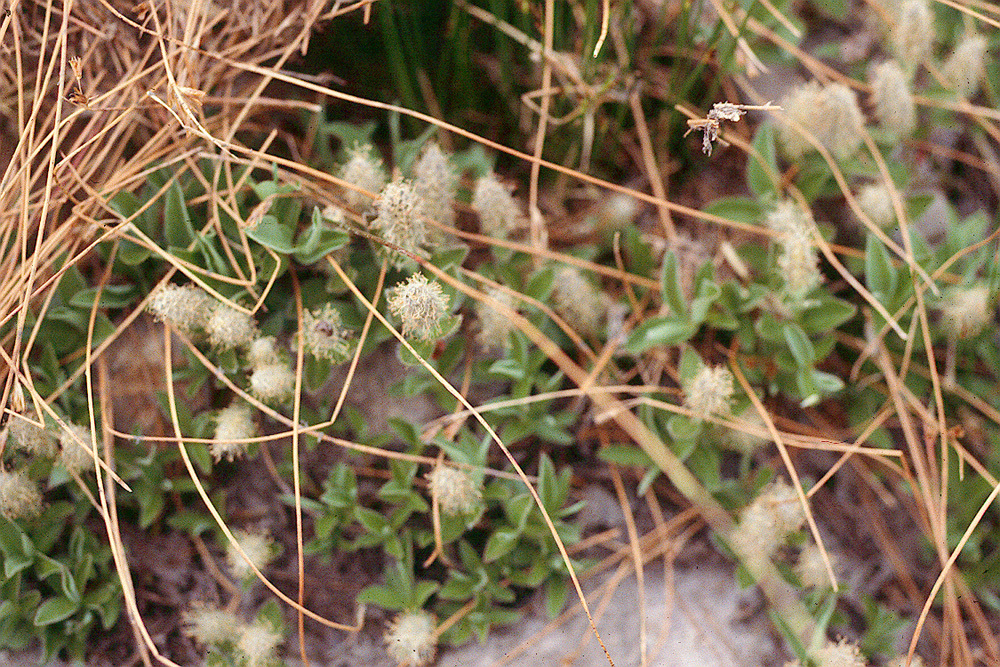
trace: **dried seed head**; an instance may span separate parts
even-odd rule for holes
[[[388,654],[402,667],[418,667],[429,663],[435,655],[437,639],[434,634],[435,626],[435,620],[430,614],[421,610],[414,612],[404,612],[398,615],[387,627],[384,638]]]
[[[0,514],[10,521],[35,517],[41,512],[42,500],[38,486],[20,471],[12,472],[0,471]]]
[[[932,51],[933,42],[935,37],[933,16],[927,0],[905,0],[899,7],[896,23],[893,34],[894,49],[898,61],[907,65],[911,74],[928,59]]]
[[[59,438],[60,452],[58,462],[64,466],[71,473],[94,469],[94,461],[93,456],[89,448],[93,446],[92,434],[89,428],[74,424],[67,424],[67,429],[60,432]]]
[[[414,187],[418,195],[423,199],[425,215],[445,226],[454,226],[454,214],[452,203],[457,193],[458,173],[449,165],[447,157],[436,143],[430,143],[414,167]],[[445,237],[443,233],[433,230],[436,237]]]
[[[375,156],[375,149],[370,146],[360,146],[351,150],[349,160],[341,168],[339,176],[342,180],[370,193],[376,194],[385,186],[386,179],[381,160]],[[345,199],[349,205],[355,208],[368,208],[371,202],[368,196],[352,189],[347,189],[345,193]]]
[[[231,641],[235,635],[239,624],[238,619],[230,612],[197,601],[191,608],[182,614],[184,633],[204,645],[220,644]]]
[[[730,371],[721,366],[713,367],[704,366],[684,388],[684,404],[697,419],[704,419],[714,414],[728,414],[730,407],[730,402],[734,392],[733,377]]]
[[[588,279],[575,267],[565,266],[558,271],[554,283],[551,298],[553,308],[566,322],[572,329],[582,336],[587,337],[595,335],[600,331],[602,321],[606,312],[606,306],[602,296]]]
[[[493,173],[478,179],[474,191],[472,201],[472,208],[480,215],[480,229],[483,235],[499,239],[507,239],[513,232],[526,227],[526,221],[520,212],[520,208],[507,187],[498,180]]]
[[[272,538],[264,532],[247,530],[236,530],[232,533],[248,559],[259,570],[263,570],[273,559],[276,554],[275,544]],[[244,582],[252,579],[256,576],[253,569],[231,542],[227,542],[226,549],[227,561],[231,571],[237,579]]]
[[[185,335],[189,335],[206,327],[215,300],[200,287],[188,284],[181,286],[167,283],[160,286],[151,296],[147,302],[146,308],[157,321],[167,322]]]
[[[256,430],[252,416],[252,409],[250,405],[240,399],[234,399],[229,406],[219,411],[216,417],[216,425],[214,437],[215,442],[211,444],[210,451],[215,461],[226,460],[231,461],[244,455],[249,445],[247,441],[255,436]]]
[[[266,402],[278,402],[288,399],[293,394],[295,385],[295,374],[285,363],[278,363],[263,365],[254,369],[250,377],[250,393],[260,400]]]
[[[890,193],[887,187],[881,183],[871,183],[862,186],[858,191],[856,197],[858,204],[864,213],[879,227],[885,229],[891,227],[895,224],[896,218]]]
[[[815,543],[809,542],[801,551],[795,567],[795,571],[804,587],[828,588],[831,584],[819,547]],[[836,560],[833,554],[828,553],[833,569],[837,569]]]
[[[259,621],[241,625],[237,630],[236,651],[243,656],[243,661],[239,663],[245,667],[263,667],[277,663],[277,649],[282,641],[282,635],[266,623]]]
[[[815,226],[812,216],[792,200],[785,200],[777,204],[767,215],[765,221],[768,227],[777,232],[776,240],[781,250],[777,261],[779,270],[785,281],[785,292],[793,301],[800,301],[821,282],[821,276],[818,266],[818,257],[813,244],[813,238]]]
[[[280,363],[282,360],[276,345],[276,339],[272,336],[268,336],[255,339],[249,346],[247,352],[247,361],[252,368]]]
[[[387,301],[390,312],[401,321],[403,335],[427,341],[433,341],[439,338],[443,332],[445,318],[448,314],[448,301],[439,284],[430,282],[422,273],[412,274],[406,282],[400,283],[392,289]]]
[[[862,142],[861,131],[864,120],[854,93],[845,85],[837,83],[822,87],[814,80],[791,91],[782,102],[787,118],[806,130],[837,159],[845,159],[854,153]],[[785,153],[790,159],[796,159],[815,148],[791,123],[783,123],[779,128],[779,137]]]
[[[20,415],[11,415],[8,421],[7,428],[11,445],[21,448],[31,455],[49,458],[54,457],[56,453],[55,442],[53,438],[45,428],[36,425],[33,420],[37,420],[37,416],[31,414],[22,419]]]
[[[410,257],[396,249],[397,248],[413,255],[423,256],[422,246],[427,242],[427,228],[423,218],[425,214],[423,202],[410,182],[399,179],[385,186],[376,205],[377,216],[372,223],[372,227],[382,239],[393,246],[384,248],[397,268],[413,262]]]
[[[446,515],[453,515],[461,513],[471,514],[476,508],[481,498],[481,492],[479,488],[466,471],[441,464],[436,466],[427,476],[432,497],[437,498],[441,512]]]
[[[815,651],[813,656],[817,664],[823,667],[866,667],[867,662],[857,645],[848,643],[844,638],[836,643],[830,641],[823,647]]]
[[[941,325],[950,337],[958,339],[970,338],[978,334],[990,323],[992,315],[991,308],[993,298],[988,288],[983,284],[968,288],[957,287],[949,290],[943,298],[940,305],[941,311]]]
[[[326,303],[322,307],[304,312],[302,329],[303,347],[305,352],[319,359],[326,359],[336,362],[344,361],[349,356],[348,332],[343,328],[339,311],[330,303]]]
[[[916,125],[916,108],[908,79],[896,61],[887,61],[874,67],[871,74],[872,100],[875,107],[875,114],[884,130],[896,138],[903,138],[911,135]]]
[[[209,336],[209,340],[212,345],[222,349],[228,349],[250,345],[258,335],[256,323],[250,314],[232,307],[225,303],[217,302],[212,310],[205,328]]]
[[[985,76],[987,57],[987,49],[988,43],[985,37],[981,35],[972,35],[965,38],[960,42],[942,68],[942,73],[948,83],[957,93],[961,97],[966,98],[974,96]]]
[[[886,667],[926,667],[926,663],[921,656],[914,654],[912,660],[908,660],[907,656],[903,655],[894,657],[887,662],[886,663]]]
[[[503,349],[509,345],[509,335],[515,328],[513,321],[498,310],[495,309],[486,302],[479,302],[476,307],[480,325],[480,330],[477,336],[480,344],[484,349]],[[513,297],[506,292],[495,288],[486,289],[486,295],[515,311],[518,309]]]

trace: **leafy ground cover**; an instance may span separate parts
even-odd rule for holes
[[[851,2],[315,2],[290,3],[17,5],[0,23],[3,174],[0,189],[4,425],[0,474],[0,647],[40,647],[43,657],[168,664],[262,665],[313,657],[328,637],[375,636],[398,664],[427,664],[444,647],[479,640],[519,619],[531,600],[552,617],[592,613],[591,576],[624,563],[642,584],[649,562],[672,563],[692,540],[731,561],[738,585],[756,588],[791,665],[988,664],[999,659],[1000,601],[995,583],[998,410],[997,114],[996,9],[988,4],[877,0]],[[601,489],[621,505],[625,529],[580,524],[586,490]],[[636,614],[645,649],[646,615]]]

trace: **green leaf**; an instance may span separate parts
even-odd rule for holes
[[[407,601],[399,592],[394,589],[384,585],[372,585],[359,592],[356,598],[356,603],[359,604],[365,603],[370,604],[374,604],[387,610],[401,611],[406,608]]]
[[[502,505],[504,512],[511,524],[519,531],[523,530],[531,511],[534,506],[534,501],[530,494],[523,492],[513,496]]]
[[[800,326],[792,322],[786,322],[783,326],[783,333],[785,341],[797,364],[801,368],[811,368],[816,359],[816,354],[812,342]]]
[[[675,317],[681,317],[687,314],[687,307],[680,284],[676,257],[671,250],[664,254],[663,259],[661,281],[664,301]]]
[[[280,254],[289,254],[295,251],[295,245],[293,241],[294,227],[281,223],[272,215],[268,214],[263,216],[258,224],[246,230],[247,237],[268,248]]]
[[[883,243],[870,233],[867,237],[865,258],[866,282],[868,288],[878,300],[884,304],[888,302],[895,293],[898,285],[898,273],[892,265],[890,256]]]
[[[666,346],[678,345],[688,340],[697,333],[699,326],[688,319],[686,315],[680,316],[658,316],[649,318],[632,331],[623,346],[625,350],[633,354],[638,354],[652,347],[661,345]]]
[[[747,173],[747,185],[756,197],[763,197],[776,194],[776,179],[780,173],[777,167],[774,130],[774,126],[769,120],[759,126],[753,140],[752,145],[759,155],[760,159],[751,152],[748,156]]]
[[[66,620],[80,609],[80,602],[59,597],[59,598],[49,599],[41,604],[36,613],[33,620],[34,625],[40,627]]]
[[[565,605],[568,595],[569,587],[565,577],[552,577],[546,582],[545,597],[546,610],[550,619],[554,619],[559,613]]]
[[[763,214],[762,206],[756,199],[748,197],[726,197],[714,200],[701,210],[705,213],[748,224],[756,224],[761,218]]]
[[[31,566],[35,560],[34,548],[25,534],[14,524],[0,516],[0,550],[3,554],[4,576],[9,579],[19,572]]]
[[[797,321],[806,333],[812,335],[830,332],[854,317],[857,310],[856,306],[844,300],[822,293],[817,304],[803,310]]]
[[[483,556],[483,562],[488,563],[495,561],[510,552],[518,542],[520,536],[520,532],[510,527],[502,527],[493,532],[488,539]]]
[[[173,246],[179,248],[185,248],[193,242],[197,235],[191,220],[179,181],[175,180],[167,190],[164,217],[164,235],[168,246]]]
[[[622,466],[631,466],[643,468],[647,468],[653,464],[653,461],[647,453],[639,447],[632,445],[623,445],[609,445],[601,448],[597,453],[602,460]]]
[[[331,229],[324,223],[318,207],[313,209],[311,225],[301,233],[296,243],[294,257],[297,262],[304,265],[312,265],[319,261],[328,254],[346,245],[349,240],[349,235],[345,232]]]

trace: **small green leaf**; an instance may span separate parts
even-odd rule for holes
[[[779,175],[776,158],[774,127],[772,123],[768,121],[759,126],[753,140],[752,145],[759,157],[752,152],[748,155],[747,174],[747,185],[756,197],[763,197],[775,194]]]
[[[874,236],[870,234],[867,239],[865,257],[866,283],[868,288],[880,302],[885,303],[895,294],[898,283],[897,271],[893,268],[889,254],[883,243]]]
[[[407,601],[399,592],[394,589],[384,585],[372,585],[359,592],[356,598],[356,603],[359,604],[365,603],[370,604],[374,604],[387,610],[401,611],[406,608]]]
[[[799,325],[791,322],[786,322],[783,326],[783,333],[785,341],[797,364],[801,368],[811,368],[816,359],[816,355],[814,346],[809,338]]]
[[[652,347],[661,345],[668,346],[678,345],[688,340],[698,332],[698,325],[689,320],[686,316],[652,316],[634,329],[623,346],[625,350],[633,354],[638,354]]]
[[[647,468],[653,464],[653,461],[645,451],[635,445],[609,445],[601,448],[597,453],[602,460],[622,466],[631,466],[643,468]]]
[[[510,552],[518,542],[520,536],[520,532],[510,527],[502,527],[493,532],[488,539],[483,556],[483,562],[488,563],[495,561]]]
[[[247,237],[266,247],[280,254],[290,254],[296,249],[293,240],[294,230],[292,226],[280,223],[277,218],[268,214],[263,216],[260,222],[254,226],[246,230]]]
[[[569,588],[565,577],[552,577],[546,582],[545,597],[546,610],[550,619],[554,619],[564,607],[568,596]]]
[[[856,306],[844,300],[824,294],[818,298],[819,303],[803,310],[798,319],[799,324],[806,333],[812,335],[830,332],[854,317],[857,311]]]
[[[294,255],[296,261],[304,265],[312,265],[319,261],[328,254],[346,245],[349,240],[349,235],[345,232],[331,229],[324,223],[318,207],[313,209],[312,219],[310,226],[300,234],[296,244]]]
[[[80,602],[59,597],[47,600],[41,604],[36,613],[33,620],[34,625],[38,627],[46,626],[66,620],[80,609]]]
[[[687,315],[687,307],[680,284],[676,257],[671,250],[664,254],[663,259],[661,281],[664,302],[671,309],[671,314],[677,317],[681,317]]]
[[[193,242],[197,235],[192,223],[184,197],[183,192],[177,180],[173,181],[166,194],[166,201],[164,213],[164,233],[167,245],[179,248],[185,248]]]

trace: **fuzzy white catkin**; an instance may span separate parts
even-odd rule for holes
[[[342,166],[339,175],[342,180],[372,194],[377,194],[385,185],[386,179],[381,160],[374,156],[375,150],[370,146],[363,146],[352,149],[347,163]],[[354,189],[347,189],[344,196],[348,204],[355,208],[367,208],[371,202],[368,196]]]
[[[414,186],[417,193],[424,201],[424,213],[430,218],[443,225],[450,227],[454,224],[454,211],[451,205],[457,193],[458,173],[449,165],[447,156],[436,143],[430,143],[414,167]],[[445,237],[440,233],[436,233],[432,236]]]
[[[509,335],[515,328],[514,322],[509,318],[486,302],[479,302],[476,307],[480,325],[480,330],[477,337],[481,346],[486,349],[499,349],[506,348],[509,344]],[[486,290],[485,294],[516,312],[517,308],[514,298],[508,293],[498,289],[491,288]]]
[[[146,307],[157,321],[167,322],[186,335],[190,335],[205,327],[215,301],[206,291],[196,285],[176,285],[167,282],[154,291],[147,302]]]
[[[62,430],[59,436],[60,453],[58,461],[69,471],[78,473],[87,470],[94,469],[94,459],[89,447],[93,446],[90,429],[76,424],[67,424],[68,431]],[[78,442],[82,442],[86,446],[81,446]]]
[[[684,403],[696,419],[704,419],[716,414],[725,414],[729,412],[731,399],[734,391],[734,381],[731,371],[720,366],[713,367],[705,366],[684,386]]]
[[[263,570],[275,555],[274,542],[268,535],[262,532],[249,530],[234,530],[233,535],[248,559],[259,570]],[[256,576],[250,565],[231,542],[227,542],[226,549],[227,561],[231,571],[239,581],[246,581]]]
[[[390,292],[387,301],[390,312],[402,322],[402,333],[406,336],[432,342],[442,335],[443,321],[448,312],[448,300],[438,283],[430,282],[421,272],[410,276],[407,281],[397,284]]]
[[[907,660],[907,656],[903,655],[894,657],[887,661],[885,667],[925,667],[926,663],[921,656],[915,654],[909,662]]]
[[[210,451],[215,461],[226,460],[231,461],[244,455],[249,445],[247,441],[255,436],[255,427],[252,416],[252,407],[240,399],[235,399],[229,406],[220,410],[216,416],[216,425],[213,442],[210,447]]]
[[[480,215],[480,227],[482,234],[493,238],[504,239],[508,238],[512,233],[525,226],[525,218],[521,215],[519,205],[510,193],[507,187],[498,180],[495,175],[491,173],[478,179],[475,187],[471,204],[473,209]]]
[[[990,321],[992,316],[991,309],[992,299],[989,289],[984,284],[971,287],[954,287],[943,296],[941,304],[941,325],[950,337],[958,339],[970,338],[980,333]]]
[[[11,521],[18,519],[34,517],[41,513],[42,501],[41,494],[37,485],[21,472],[0,471],[0,515]]]
[[[828,641],[825,646],[815,651],[813,655],[818,667],[866,667],[867,662],[857,646],[842,639],[838,642]]]
[[[278,351],[275,337],[271,336],[256,338],[249,346],[247,352],[247,361],[252,368],[256,368],[262,366],[280,363],[281,357]]]
[[[893,43],[897,59],[900,63],[904,63],[912,74],[918,66],[924,63],[931,54],[935,35],[933,16],[927,0],[905,0],[899,7],[893,34]]]
[[[896,61],[887,61],[874,67],[871,74],[872,99],[880,126],[888,133],[897,139],[910,136],[916,125],[916,107],[907,76]]]
[[[460,513],[471,513],[477,506],[481,497],[481,491],[467,472],[445,465],[437,465],[427,476],[432,497],[437,498],[441,512],[446,515],[454,515]]]
[[[340,312],[329,302],[320,307],[304,312],[302,330],[303,348],[306,353],[318,359],[325,359],[337,362],[347,358],[349,351],[347,333],[342,325]]]
[[[799,529],[807,520],[796,490],[783,481],[779,480],[763,490],[754,501],[742,511],[740,521],[730,535],[730,541],[738,553],[746,560],[752,571],[756,570],[768,560],[782,543],[787,535]]]
[[[22,417],[18,415],[10,415],[7,427],[9,440],[13,446],[21,448],[33,456],[51,457],[55,455],[55,442],[47,430],[36,425],[37,418],[34,414]]]
[[[775,205],[765,218],[766,225],[777,233],[776,240],[780,247],[780,252],[777,262],[779,270],[785,281],[785,293],[795,301],[801,301],[821,280],[818,264],[818,256],[813,245],[813,237],[815,224],[811,216],[792,200],[785,200]]]
[[[551,299],[553,308],[565,321],[569,326],[581,336],[588,337],[598,333],[606,312],[606,307],[601,295],[590,281],[576,267],[564,266],[556,272]]]
[[[384,638],[388,654],[402,667],[419,667],[432,661],[436,652],[435,620],[430,614],[421,610],[404,612],[400,614],[387,626]]]
[[[393,247],[385,247],[385,251],[397,269],[413,261],[396,247],[412,255],[423,256],[422,246],[427,243],[427,227],[423,219],[425,213],[424,204],[411,182],[398,179],[384,187],[376,204],[377,216],[372,222],[372,228],[385,241]]]
[[[250,393],[260,400],[266,402],[279,402],[288,398],[294,393],[295,375],[284,363],[261,365],[253,371],[250,378]]]
[[[831,583],[819,547],[815,543],[809,542],[801,551],[795,567],[795,571],[804,587],[828,588]],[[832,566],[836,571],[836,559],[832,553],[828,553]]]
[[[956,47],[954,51],[942,68],[942,74],[950,86],[960,97],[967,98],[973,96],[977,91],[985,75],[988,42],[983,35],[972,35],[963,39]]]
[[[181,615],[184,622],[183,632],[203,645],[221,644],[232,640],[237,631],[239,620],[231,612],[201,603],[196,603]]]
[[[750,454],[765,446],[771,441],[769,436],[759,435],[757,433],[723,427],[720,426],[716,431],[719,436],[720,446],[739,452]],[[762,433],[767,433],[766,423],[753,407],[749,407],[733,417],[735,421]]]
[[[836,83],[823,87],[813,80],[792,90],[783,100],[781,104],[788,119],[807,131],[837,159],[844,159],[851,156],[862,142],[861,130],[864,120],[853,91],[845,85]],[[779,138],[785,154],[792,159],[797,159],[814,148],[800,131],[789,122],[779,125]]]
[[[856,195],[857,203],[864,213],[879,227],[885,229],[894,225],[896,218],[890,194],[888,189],[883,183],[870,183],[861,186]]]
[[[248,346],[254,341],[257,336],[256,322],[250,314],[220,302],[215,304],[205,326],[211,344],[221,349],[229,349]]]

